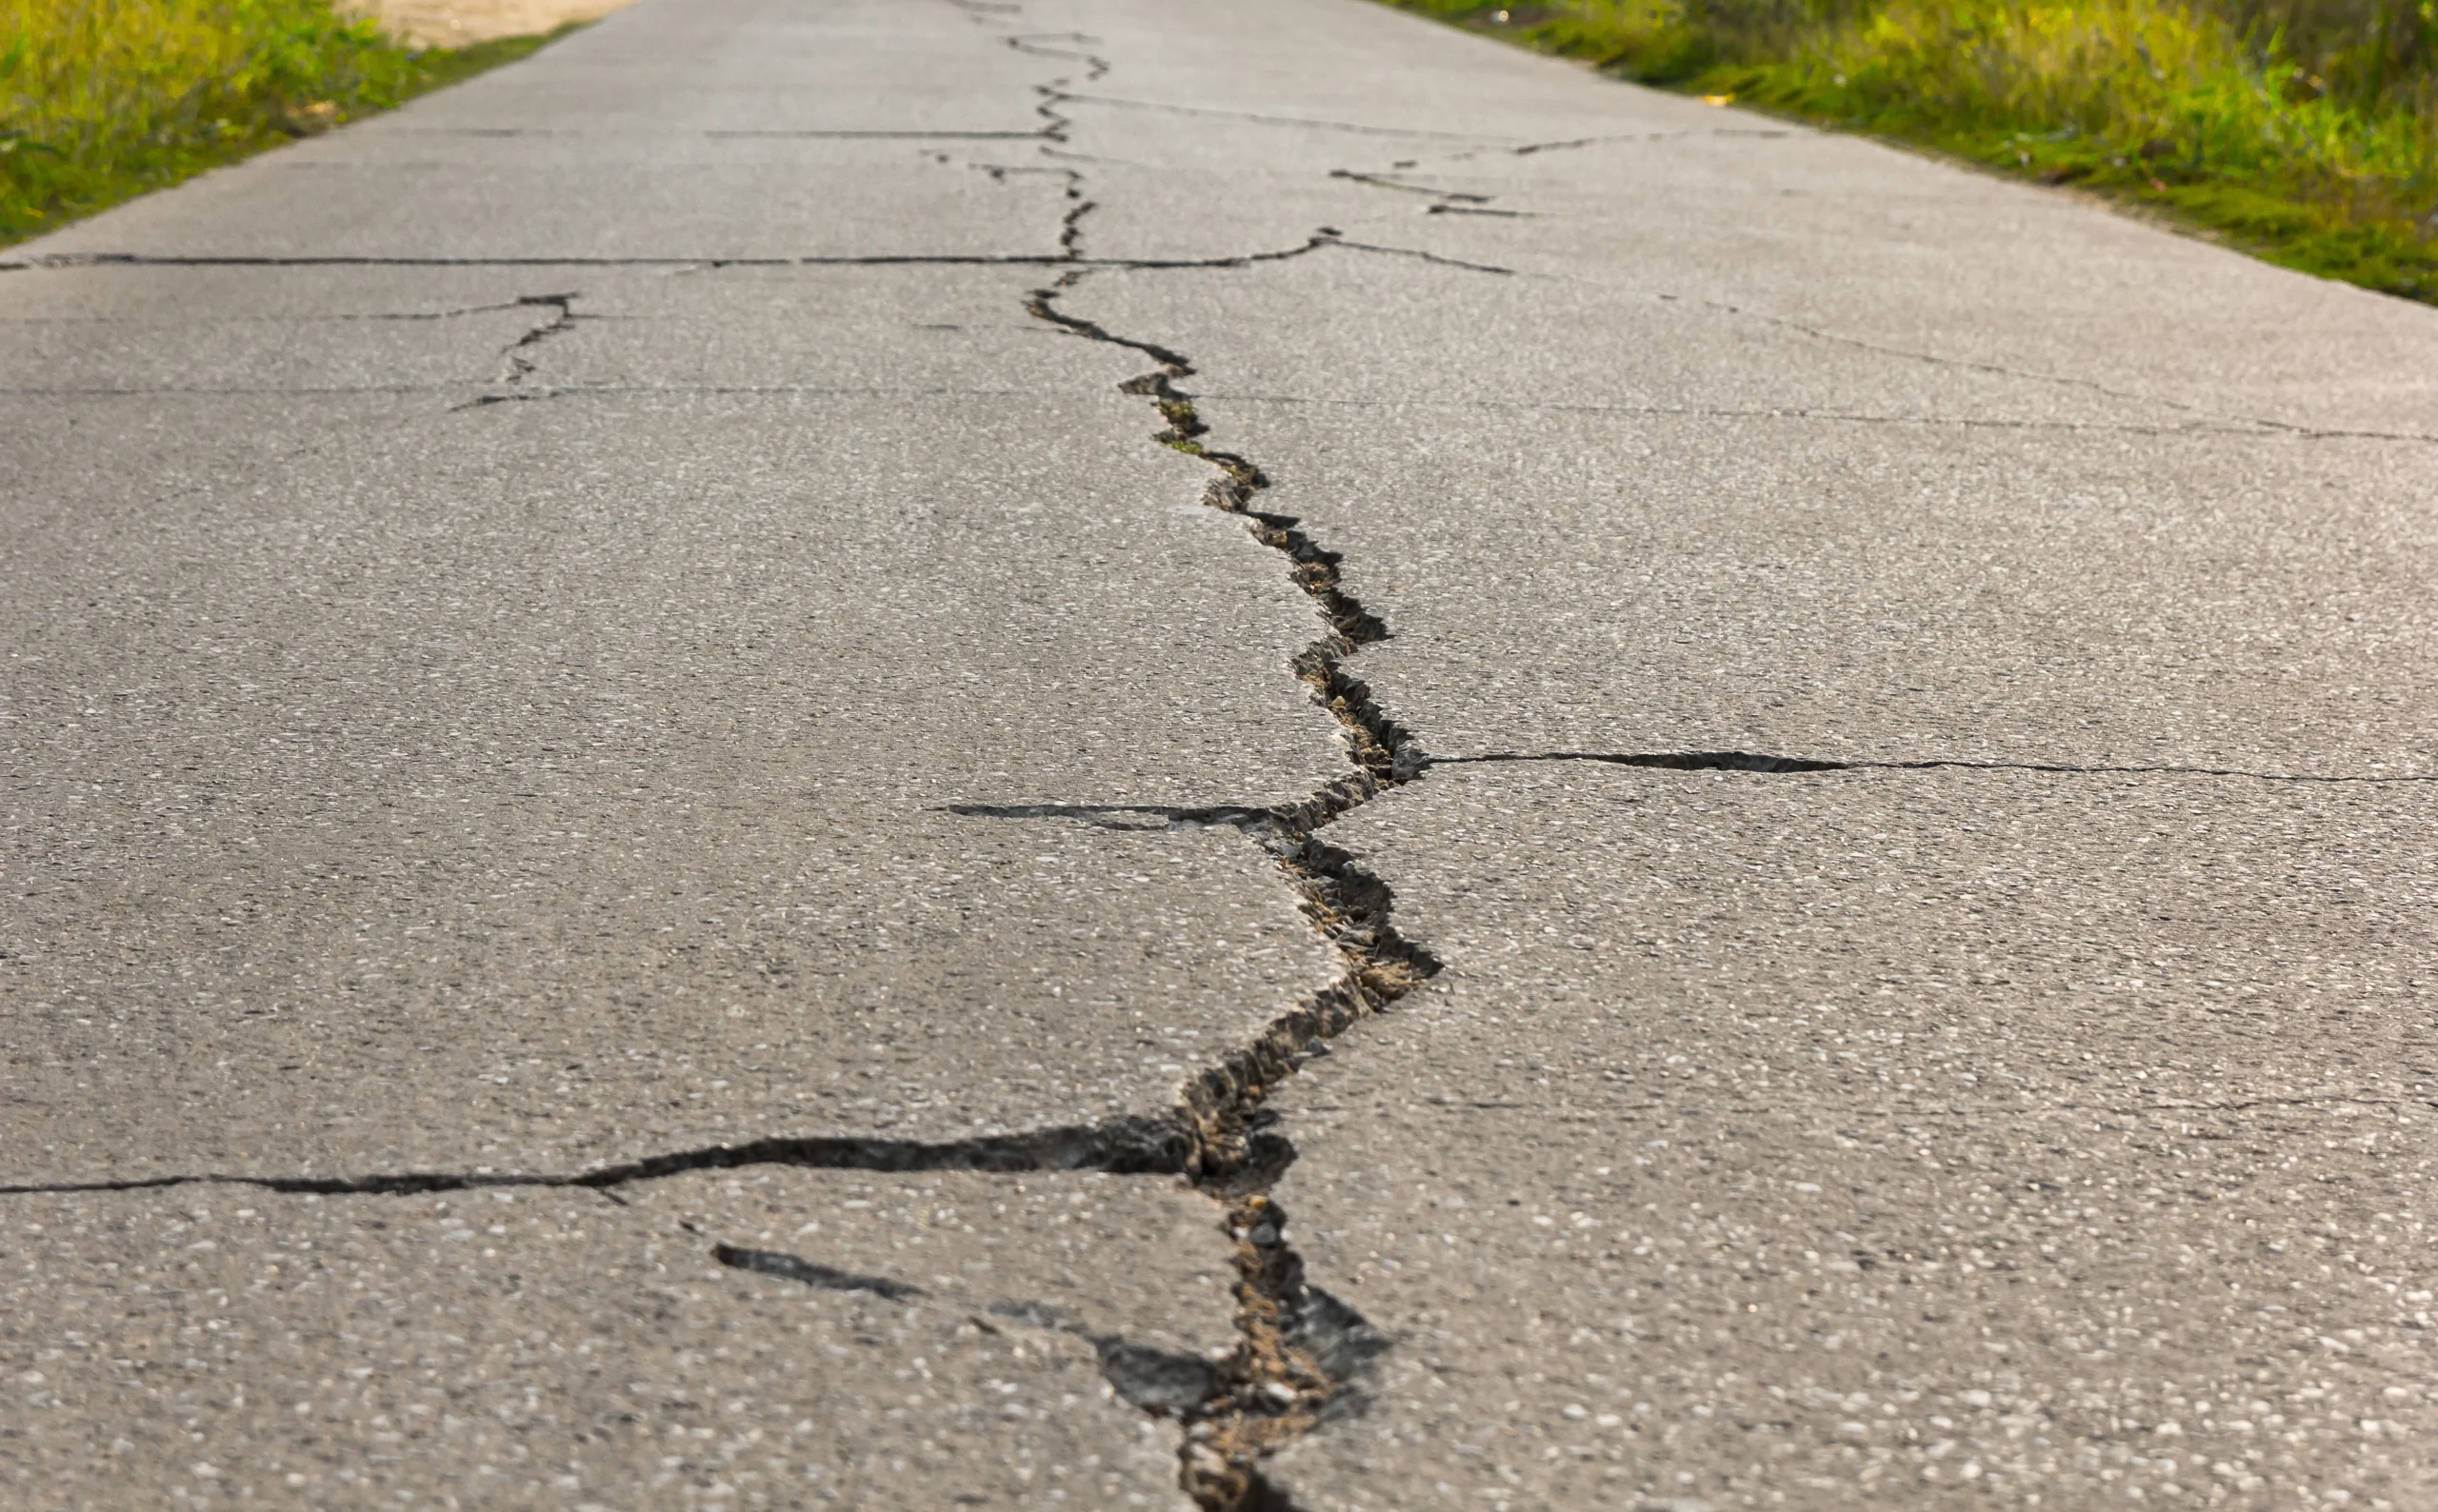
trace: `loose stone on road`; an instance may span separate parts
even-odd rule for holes
[[[8,795],[0,936],[0,1504],[1283,1508],[2198,1505],[2416,1508],[2438,1495],[2430,1213],[2438,1023],[2438,316],[1872,145],[1629,87],[1352,0],[641,1],[511,67],[0,253],[0,740]]]

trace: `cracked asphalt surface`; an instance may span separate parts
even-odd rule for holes
[[[1,884],[0,1505],[1367,1508],[2421,1507],[2438,1499],[2430,1184],[2438,1000],[2438,313],[2269,269],[2048,192],[1608,80],[1349,0],[646,1],[513,67],[0,253]]]

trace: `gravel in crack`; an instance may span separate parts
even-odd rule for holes
[[[2083,1504],[2208,1489],[2248,1505],[2428,1504],[2435,1263],[2425,1229],[2438,965],[2438,792],[2429,787],[2071,774],[1663,772],[1569,765],[1443,768],[1342,820],[1331,835],[1397,889],[1400,925],[1431,942],[1448,965],[1390,1015],[1357,1025],[1271,1099],[1301,1156],[1278,1183],[1309,1276],[1394,1332],[1363,1418],[1323,1424],[1265,1469],[1309,1512],[1452,1506],[1741,1506]]]

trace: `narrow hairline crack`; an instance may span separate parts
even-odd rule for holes
[[[1242,120],[1274,126],[1328,130],[1365,135],[1482,143],[1483,134],[1429,129],[1386,127],[1369,124],[1287,116],[1085,94],[1066,94],[1063,102],[1159,113]]]
[[[2082,390],[2128,404],[2148,404],[2178,410],[2228,428],[2247,427],[2306,439],[2356,439],[2423,442],[2438,441],[2438,434],[2314,426],[2305,423],[2228,413],[2196,402],[2122,389],[2100,380],[2010,367],[2004,364],[1895,347],[1821,328],[1791,317],[1776,315],[1719,300],[1700,299],[1695,302],[1731,316],[1789,330],[1811,339],[1878,355],[1960,371],[1969,371]]]
[[[731,129],[706,130],[704,136],[722,139],[889,140],[939,141],[1036,141],[1054,139],[1048,129],[1026,130],[848,130],[838,129]]]
[[[2244,419],[2198,414],[2189,421],[2152,423],[1925,415],[1827,409],[1799,406],[1723,406],[1613,403],[1498,398],[1366,397],[1240,392],[1214,389],[1204,392],[1204,398],[1239,404],[1336,408],[1498,410],[1531,413],[1612,415],[1630,418],[1807,421],[1820,424],[2165,436],[2225,435],[2301,441],[2348,439],[2422,443],[2438,441],[2438,435],[2394,432],[2297,430]]]
[[[1193,258],[1101,258],[1071,256],[1065,251],[1033,253],[937,253],[738,256],[401,256],[360,254],[164,254],[119,252],[55,253],[0,263],[0,272],[94,268],[200,268],[409,267],[463,268],[669,268],[694,269],[808,267],[1025,267],[1151,271],[1239,268],[1284,261],[1333,249],[1406,258],[1498,276],[1520,276],[1514,269],[1443,255],[1425,249],[1357,241],[1325,230],[1289,248]]]
[[[1489,156],[1527,157],[1548,152],[1572,150],[1608,146],[1729,138],[1817,138],[1824,133],[1793,127],[1772,128],[1675,128],[1525,143],[1521,145],[1472,148],[1437,156],[1434,161],[1453,163]],[[1400,168],[1420,167],[1417,161],[1396,165]]]
[[[1992,761],[1964,758],[1934,758],[1908,760],[1815,758],[1729,751],[1596,752],[1585,751],[1508,752],[1419,757],[1422,766],[1580,762],[1672,770],[1735,770],[1758,773],[1813,773],[1849,771],[1924,771],[1955,770],[2073,775],[2185,776],[2306,784],[2388,784],[2438,783],[2438,774],[2315,774],[2166,764],[2126,765]]]

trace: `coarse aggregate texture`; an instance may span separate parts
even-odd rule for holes
[[[1249,559],[1238,592],[1213,592],[1206,562],[1234,546],[1217,521],[1153,503],[1188,463],[1087,418],[1125,404],[743,396],[486,406],[397,425],[393,399],[322,435],[269,431],[270,401],[82,400],[73,436],[183,420],[203,435],[251,430],[220,468],[181,439],[130,435],[118,464],[22,480],[58,526],[12,546],[13,746],[33,767],[16,786],[9,949],[26,1031],[10,1040],[10,1138],[20,1181],[467,1168],[568,1172],[674,1149],[807,1130],[939,1142],[1167,1111],[1196,1046],[1248,1039],[1333,969],[1260,852],[1229,831],[1107,835],[973,821],[949,806],[1065,797],[1190,805],[1302,792],[1268,774],[1333,759],[1285,679],[1229,654],[1266,618],[1281,663],[1300,641],[1294,590]],[[929,463],[942,428],[995,465],[941,479]],[[260,490],[260,456],[290,447],[276,495]],[[162,472],[165,450],[191,470],[176,487],[129,486]],[[1147,595],[1144,614],[1100,613],[1112,592]],[[1269,724],[1283,763],[1247,762]]]
[[[555,43],[535,68],[427,96],[409,107],[214,172],[208,193],[150,197],[12,252],[51,256],[467,258],[676,258],[1055,255],[1061,181],[1037,175],[990,176],[952,150],[969,136],[1029,138],[1044,129],[1031,90],[1041,66],[1006,48],[971,46],[971,23],[944,3],[843,16],[836,6],[801,10],[729,4],[711,21],[686,5],[649,6]]]
[[[1629,87],[1351,0],[644,1],[509,70],[99,217],[0,260],[0,1214],[16,1484],[260,1504],[1376,1506],[2077,1505],[2101,1501],[2408,1508],[2429,1500],[2425,1214],[2433,854],[2429,488],[2438,315],[2264,267],[2040,190]],[[178,1341],[177,1376],[106,1339]]]
[[[1833,342],[1705,303],[1335,253],[1242,271],[1115,275],[1088,287],[1078,307],[1123,329],[1179,298],[1233,336],[1204,343],[1198,413],[1266,468],[1273,507],[1303,517],[1346,553],[1345,581],[1399,628],[1367,662],[1367,680],[1430,755],[1739,749],[1815,759],[2192,766],[2331,775],[2430,775],[2438,708],[2428,678],[2438,586],[2426,477],[2432,443],[2405,434],[2338,435],[2262,419]],[[2431,318],[2397,306],[2408,328]]]
[[[1005,1182],[960,1173],[899,1178],[769,1170],[679,1177],[627,1196],[564,1190],[318,1198],[228,1187],[0,1196],[0,1348],[10,1402],[0,1434],[0,1502],[30,1509],[185,1504],[580,1506],[849,1505],[1187,1507],[1175,1485],[1174,1430],[1124,1400],[1103,1373],[1096,1337],[1195,1355],[1232,1343],[1225,1268],[1201,1238],[1207,1204],[1173,1186],[1075,1174]],[[747,1254],[822,1256],[809,1281],[737,1265]]]
[[[1298,1507],[2095,1504],[2141,1495],[2240,1505],[2419,1505],[2438,1483],[2425,1337],[2438,1277],[2428,1226],[2438,962],[2438,794],[2422,786],[1977,773],[1639,771],[1549,765],[1445,768],[1338,826],[1337,840],[1397,887],[1400,925],[1443,951],[1449,968],[1391,1014],[1357,1028],[1271,1102],[1302,1155],[1275,1191],[1312,1278],[1396,1331],[1363,1416],[1324,1426],[1272,1464]]]

